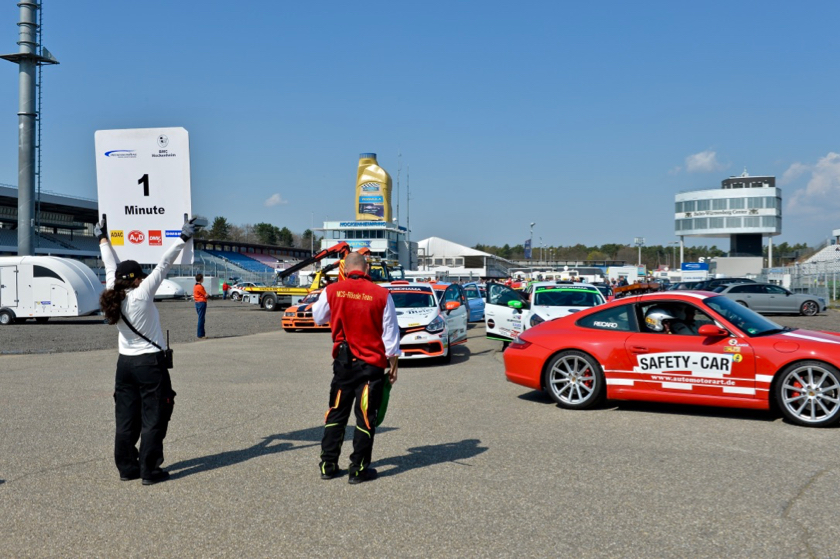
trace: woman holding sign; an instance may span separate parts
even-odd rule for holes
[[[114,392],[116,424],[115,447],[115,460],[122,482],[142,478],[143,485],[152,485],[169,478],[169,473],[159,467],[163,462],[163,443],[173,409],[175,393],[172,388],[163,348],[166,343],[154,299],[154,295],[171,266],[187,242],[195,233],[195,219],[185,222],[179,238],[165,253],[153,271],[147,276],[135,260],[120,261],[110,243],[104,214],[103,219],[95,227],[94,232],[100,240],[100,250],[106,270],[106,289],[101,295],[100,304],[108,323],[117,325],[119,333],[119,351]],[[139,453],[136,445],[139,438],[140,444]]]

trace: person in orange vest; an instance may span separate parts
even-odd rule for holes
[[[205,289],[202,284],[204,278],[203,274],[198,273],[195,277],[196,284],[194,285],[193,296],[198,317],[197,332],[197,339],[206,339],[205,326],[205,320],[207,304],[207,294]]]
[[[400,354],[400,335],[394,303],[388,290],[373,283],[368,274],[369,267],[363,255],[353,252],[345,258],[346,279],[328,285],[312,307],[314,321],[319,324],[330,323],[333,342],[333,374],[322,442],[320,469],[322,479],[332,479],[339,474],[338,462],[346,427],[351,411],[355,411],[356,423],[349,469],[349,483],[354,484],[376,479],[377,471],[370,467],[373,443],[385,382],[395,383],[397,379],[397,361]]]

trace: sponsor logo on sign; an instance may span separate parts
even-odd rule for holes
[[[162,246],[162,232],[159,230],[149,230],[148,234],[149,236],[149,245],[154,246]]]
[[[367,192],[379,192],[380,190],[380,185],[377,183],[366,183],[361,186],[362,191]]]
[[[179,237],[181,233],[181,230],[166,230],[164,235],[168,238],[177,237]]]
[[[112,246],[124,246],[124,235],[123,230],[110,230],[110,239]]]
[[[146,236],[142,232],[137,230],[132,230],[128,235],[128,239],[131,243],[136,244],[142,244],[145,240]]]
[[[135,150],[112,150],[104,153],[105,156],[111,158],[133,159],[137,156]]]
[[[157,143],[160,148],[165,148],[167,147],[169,142],[169,137],[164,134],[160,134],[157,139]]]

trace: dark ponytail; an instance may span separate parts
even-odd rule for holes
[[[126,290],[132,287],[133,280],[115,279],[114,289],[107,289],[100,295],[100,305],[101,309],[105,315],[108,324],[114,325],[120,320],[121,308],[121,304],[126,296]]]

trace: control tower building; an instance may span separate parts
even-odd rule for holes
[[[782,192],[775,185],[775,176],[750,176],[745,169],[741,176],[734,176],[722,181],[720,189],[689,191],[677,194],[675,198],[675,233],[680,239],[680,261],[683,262],[684,240],[685,236],[720,238],[730,238],[730,257],[762,257],[764,237],[768,238],[768,267],[772,267],[772,237],[782,233]]]

